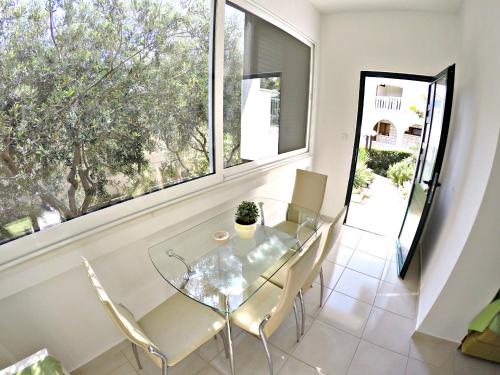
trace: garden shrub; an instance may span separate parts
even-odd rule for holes
[[[366,151],[366,156],[367,158],[366,163],[369,168],[373,170],[374,173],[387,177],[387,173],[390,166],[403,160],[412,157],[413,155],[412,153],[407,151],[393,150],[386,150],[372,149]]]
[[[391,179],[394,184],[401,188],[403,187],[405,183],[411,180],[413,176],[415,168],[415,161],[413,157],[409,157],[405,159],[394,164],[389,167],[387,173],[387,177]]]
[[[372,170],[367,167],[366,163],[362,162],[358,162],[356,165],[355,175],[354,177],[353,186],[358,189],[367,187],[373,180],[374,178],[374,174]]]

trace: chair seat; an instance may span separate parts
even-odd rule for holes
[[[231,315],[231,319],[232,323],[249,332],[257,336],[259,335],[259,326],[267,314],[272,314],[277,306],[283,291],[282,289],[268,282],[266,282],[252,297],[249,301],[251,303],[245,303]],[[273,332],[266,332],[267,335],[271,335]]]
[[[169,366],[173,366],[187,356],[214,336],[224,327],[225,321],[223,317],[212,310],[192,300],[181,293],[176,293],[156,308],[139,320],[138,322],[141,327],[147,334],[152,341],[167,357]]]

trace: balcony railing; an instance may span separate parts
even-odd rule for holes
[[[383,96],[376,96],[375,99],[375,109],[398,111],[401,110],[401,97]]]

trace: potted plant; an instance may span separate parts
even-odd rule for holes
[[[235,213],[235,229],[239,237],[243,239],[248,239],[252,238],[255,232],[257,219],[259,216],[259,210],[257,206],[254,202],[244,201],[239,204]]]

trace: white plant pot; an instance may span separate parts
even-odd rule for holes
[[[256,223],[248,225],[245,225],[239,224],[235,222],[234,227],[240,239],[249,239],[253,238],[254,232],[255,234],[257,224]]]

